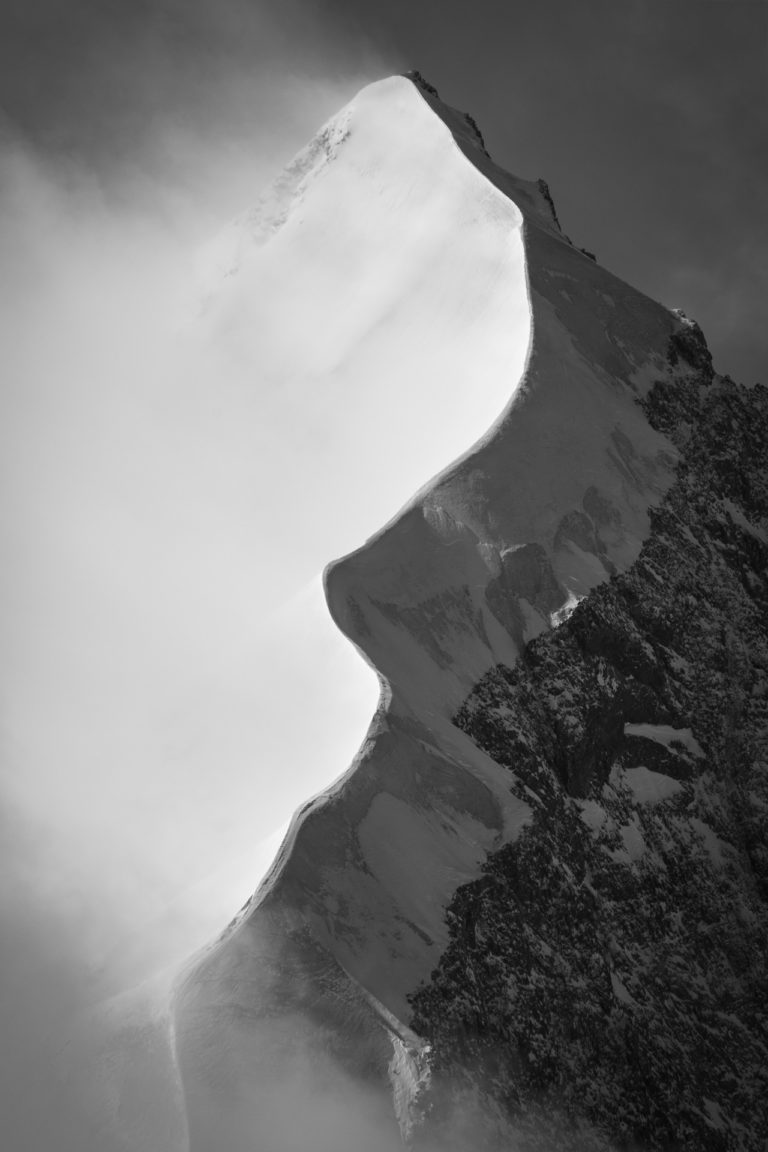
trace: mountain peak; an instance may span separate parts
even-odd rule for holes
[[[708,1079],[707,1099],[665,1105],[677,1128],[659,1121],[669,1029],[654,1032],[665,995],[675,996],[677,1035],[694,1034],[699,1018],[674,966],[678,948],[715,947],[723,972],[759,934],[729,919],[733,948],[695,926],[717,924],[724,884],[733,908],[742,889],[753,925],[752,841],[738,840],[736,811],[721,823],[731,753],[744,768],[739,805],[756,789],[738,733],[743,719],[756,740],[762,705],[747,703],[764,644],[756,606],[766,567],[764,489],[752,462],[743,491],[732,475],[742,439],[758,436],[765,409],[714,377],[700,330],[601,268],[562,236],[546,184],[518,180],[492,162],[473,119],[445,105],[418,72],[370,85],[324,128],[274,185],[290,190],[288,210],[255,212],[257,236],[243,242],[237,274],[228,277],[211,320],[224,334],[245,333],[279,381],[308,373],[321,393],[346,372],[358,388],[390,350],[390,369],[413,395],[432,388],[429,421],[441,420],[441,384],[449,372],[478,398],[491,381],[505,383],[506,407],[367,541],[327,567],[326,596],[333,620],[380,676],[379,707],[352,767],[302,808],[266,881],[218,941],[190,963],[174,991],[170,1045],[187,1107],[188,1149],[242,1152],[257,1138],[269,1152],[308,1147],[379,1150],[438,1137],[439,1148],[473,1148],[457,1101],[480,1100],[484,1147],[506,1147],[525,1129],[530,1147],[611,1148],[611,1141],[653,1138],[648,1148],[706,1146],[708,1117],[724,1117],[727,1103]],[[741,987],[754,1009],[756,978],[747,961],[725,997],[712,989],[712,1014],[735,1011]],[[604,1032],[627,1065],[614,1095],[596,1054]],[[653,908],[657,891],[676,900],[681,876],[691,928]],[[281,300],[302,323],[285,345],[273,318]],[[721,733],[714,703],[727,678],[739,683]],[[545,1012],[572,1064],[560,1059],[537,1023]],[[673,1070],[691,1066],[686,1091],[705,1073],[686,1048]],[[651,939],[660,958],[632,980]],[[630,1055],[641,1048],[648,1062],[633,1085]],[[284,289],[266,301],[255,289],[266,280]],[[700,1144],[674,1143],[690,1122]],[[632,1108],[626,1132],[616,1118],[626,1097]],[[733,567],[720,602],[717,572]],[[576,1087],[564,1104],[558,1095],[570,1074]]]

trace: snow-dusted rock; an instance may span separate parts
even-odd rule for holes
[[[497,763],[507,765],[512,792],[534,803],[534,818],[518,841],[490,854],[478,879],[458,891],[448,911],[452,940],[431,977],[413,998],[415,1028],[433,1044],[434,1073],[429,1098],[420,1102],[427,1132],[445,1148],[503,1147],[515,1128],[520,1149],[634,1148],[758,1152],[768,1140],[768,982],[764,960],[768,946],[766,819],[768,812],[768,551],[763,534],[768,515],[764,461],[768,437],[768,392],[699,372],[695,395],[682,380],[662,379],[644,402],[651,422],[663,422],[683,449],[676,482],[652,516],[652,530],[635,565],[586,597],[558,630],[536,638],[513,669],[498,666],[482,679],[455,719]],[[483,1088],[473,1106],[474,1143],[454,1143],[454,1103],[469,1085]],[[506,1103],[501,1122],[485,1103]]]

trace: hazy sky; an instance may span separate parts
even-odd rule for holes
[[[275,841],[262,842],[306,792],[301,771],[280,748],[261,748],[253,701],[265,687],[264,660],[306,700],[318,674],[339,681],[337,710],[317,719],[343,770],[375,697],[375,684],[351,651],[316,649],[317,669],[305,666],[301,627],[321,610],[309,567],[266,632],[255,591],[263,559],[246,528],[273,504],[268,493],[253,497],[244,408],[220,402],[226,388],[237,391],[237,373],[211,362],[191,366],[169,344],[168,310],[188,292],[196,252],[360,85],[417,66],[447,101],[475,115],[495,159],[519,175],[548,179],[564,230],[619,276],[701,321],[719,369],[747,382],[765,377],[768,224],[763,206],[768,128],[768,4],[735,0],[555,3],[335,0],[320,2],[11,0],[0,14],[0,339],[3,347],[0,619],[3,748],[0,769],[0,1008],[5,1044],[0,1047],[0,1072],[26,1081],[43,1037],[86,996],[82,965],[109,950],[121,952],[121,974],[148,964],[141,929],[159,923],[166,938],[217,907],[229,883],[242,899]],[[179,889],[181,868],[194,887],[170,914],[164,904]],[[384,515],[406,495],[381,491]],[[238,807],[237,835],[226,808],[230,789]],[[251,815],[254,842],[242,840]],[[220,861],[223,875],[205,880]]]

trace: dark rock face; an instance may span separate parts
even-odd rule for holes
[[[550,208],[555,225],[560,229],[560,225],[555,206],[548,183],[541,177],[537,182],[539,189]]]
[[[642,1149],[646,1152],[757,1152],[768,1146],[768,474],[768,388],[745,389],[714,373],[699,327],[690,325],[669,347],[675,378],[655,386],[643,403],[651,424],[670,435],[682,452],[676,483],[653,515],[652,532],[633,568],[591,592],[560,627],[533,640],[514,670],[500,665],[482,678],[454,721],[510,773],[510,790],[534,805],[535,817],[516,842],[489,856],[479,879],[459,889],[449,908],[450,943],[429,983],[413,996],[413,1027],[433,1044],[433,1080],[421,1103],[422,1124],[415,1146],[470,1149],[508,1147],[511,1128],[523,1149]],[[531,579],[546,600],[547,582],[530,557]]]
[[[674,367],[678,365],[681,358],[695,368],[706,382],[710,384],[714,376],[712,361],[702,330],[696,322],[687,317],[682,310],[676,308],[675,313],[684,322],[685,327],[674,334],[670,340],[668,356],[670,364]]]

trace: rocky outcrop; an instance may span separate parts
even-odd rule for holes
[[[506,1147],[511,1125],[520,1131],[520,1148],[626,1148],[757,1152],[768,1143],[768,851],[768,486],[764,464],[768,437],[768,388],[745,389],[714,375],[700,329],[692,324],[670,340],[670,361],[677,373],[655,384],[642,404],[651,423],[669,434],[682,450],[675,483],[652,515],[652,531],[631,569],[591,592],[557,630],[532,640],[515,668],[498,666],[483,678],[456,714],[456,724],[509,773],[511,791],[532,803],[533,817],[517,841],[490,855],[478,879],[457,892],[448,911],[451,941],[429,982],[412,998],[415,1028],[433,1044],[433,1085],[421,1105],[430,1141],[439,1133],[442,1147]],[[457,1107],[472,1115],[472,1137],[456,1138]]]

